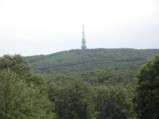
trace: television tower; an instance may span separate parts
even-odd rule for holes
[[[83,49],[83,50],[87,48],[86,43],[85,37],[84,34],[84,25],[83,23],[82,30],[83,30],[82,35],[82,42],[81,49]]]

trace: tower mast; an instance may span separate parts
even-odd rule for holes
[[[86,49],[87,48],[86,43],[84,32],[84,25],[83,23],[82,30],[83,30],[82,35],[82,42],[81,49]]]

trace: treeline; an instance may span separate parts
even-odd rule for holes
[[[50,74],[60,73],[79,72],[93,71],[94,70],[102,68],[109,67],[114,68],[119,67],[138,66],[139,66],[145,63],[148,59],[152,58],[157,54],[159,53],[159,50],[157,49],[137,50],[135,49],[88,49],[84,50],[75,50],[65,51],[48,55],[31,56],[26,58],[28,62],[32,68],[32,71],[36,73]]]
[[[159,85],[159,56],[157,56],[142,67],[137,74],[138,66],[133,66],[113,68],[104,68],[88,72],[81,73],[55,74],[36,74],[32,73],[30,68],[26,61],[19,55],[10,56],[6,55],[0,58],[0,118],[3,119],[158,119],[159,117],[158,107]]]
[[[138,67],[132,66],[128,67],[116,68],[109,68],[99,69],[94,71],[82,73],[55,74],[43,75],[45,78],[49,88],[48,92],[49,94],[49,98],[55,105],[55,111],[57,115],[58,119],[106,119],[104,118],[111,119],[135,119],[134,105],[132,101],[134,96],[134,88],[137,82],[135,79],[136,74]]]
[[[53,83],[49,85],[49,98],[55,105],[55,110],[58,119],[106,119],[104,118],[111,119],[127,119],[134,118],[135,114],[133,110],[133,105],[132,101],[133,97],[133,90],[129,90],[121,86],[106,86],[102,85],[98,86],[93,86],[89,84],[81,79],[78,79],[78,77],[74,77],[74,78],[64,81],[63,84],[55,84]]]
[[[93,71],[81,73],[74,73],[74,72],[63,74],[64,73],[48,74],[43,74],[43,76],[45,76],[46,81],[48,84],[51,83],[58,83],[62,82],[66,80],[68,80],[73,77],[79,78],[82,79],[88,83],[94,86],[100,85],[113,86],[120,85],[124,87],[129,87],[129,85],[135,85],[136,81],[135,79],[137,71],[138,71],[139,67],[137,66],[127,66],[129,67],[107,68],[97,69]]]

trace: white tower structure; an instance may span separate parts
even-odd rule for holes
[[[83,30],[82,35],[82,42],[81,49],[86,49],[87,48],[86,43],[85,37],[84,34],[85,36],[84,31],[84,25],[83,23],[82,30]]]

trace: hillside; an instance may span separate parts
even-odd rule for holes
[[[159,50],[157,49],[135,50],[137,49],[88,49],[86,50],[75,50],[65,51],[48,55],[44,55],[32,56],[26,58],[29,64],[31,65],[33,72],[40,73],[59,73],[78,72],[91,71],[99,68],[112,67],[116,67],[135,66],[139,66],[145,63],[148,59],[152,58],[159,53]]]

